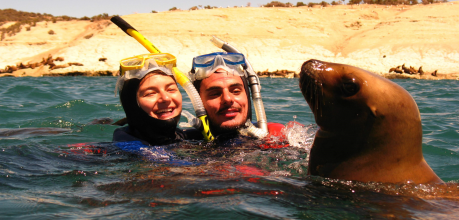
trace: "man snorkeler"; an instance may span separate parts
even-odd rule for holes
[[[237,135],[239,130],[246,127],[246,122],[252,120],[252,105],[250,97],[250,92],[244,67],[246,67],[246,61],[244,55],[240,53],[234,53],[218,52],[195,57],[193,60],[192,69],[189,74],[190,78],[200,95],[209,118],[210,129],[213,135],[217,137],[222,135],[228,137]],[[279,133],[283,125],[275,123],[269,123],[268,130],[270,134]]]

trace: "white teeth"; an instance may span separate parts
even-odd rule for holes
[[[159,110],[156,112],[157,114],[170,112],[174,111],[170,108],[169,109],[165,109]]]

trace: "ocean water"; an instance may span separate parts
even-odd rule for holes
[[[159,219],[280,219],[384,219],[388,218],[405,219],[453,218],[459,214],[459,99],[459,81],[393,80],[411,93],[418,105],[421,113],[423,128],[423,151],[425,159],[440,178],[447,182],[446,186],[403,184],[361,183],[328,179],[306,175],[307,165],[307,151],[302,148],[286,148],[262,150],[253,142],[234,143],[230,146],[218,146],[187,142],[163,147],[159,150],[169,150],[180,156],[181,163],[170,163],[162,161],[152,161],[150,157],[140,157],[124,152],[111,142],[113,130],[118,126],[94,123],[94,119],[110,118],[115,121],[124,117],[124,113],[114,92],[116,77],[52,77],[48,78],[0,78],[0,218],[9,219],[112,218]],[[313,138],[314,117],[299,91],[297,79],[278,79],[262,78],[262,93],[268,121],[286,124],[293,120],[307,126],[309,138]],[[191,104],[184,93],[184,109],[193,112]]]

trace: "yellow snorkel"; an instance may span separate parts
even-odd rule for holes
[[[210,131],[209,127],[209,123],[206,111],[204,107],[201,99],[196,89],[186,75],[181,72],[176,66],[172,68],[175,79],[183,87],[190,98],[194,107],[196,116],[199,118],[201,123],[197,127],[203,135],[206,141],[210,141],[214,139],[214,138]],[[159,49],[157,48],[149,41],[134,28],[129,24],[125,20],[118,16],[111,17],[111,21],[124,31],[125,33],[134,38],[140,43],[151,53],[161,53]]]

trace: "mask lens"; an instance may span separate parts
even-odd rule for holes
[[[200,56],[195,58],[194,60],[195,66],[201,67],[205,67],[213,65],[214,60],[216,56],[214,55],[203,55],[205,56]]]
[[[215,59],[219,56],[223,58],[225,62],[231,65],[234,65],[246,63],[243,55],[238,53],[229,53],[229,54],[218,52],[220,53],[215,53],[199,56],[194,58],[193,63],[195,67],[206,67],[214,65]]]
[[[154,59],[158,65],[161,65],[165,66],[171,64],[173,64],[175,67],[176,59],[173,55],[169,54],[149,54],[148,57],[148,59]]]
[[[226,63],[233,65],[241,64],[245,63],[244,60],[244,56],[241,54],[225,54],[227,55],[222,55],[222,56]]]
[[[122,72],[129,70],[138,69],[143,67],[144,66],[145,58],[140,56],[138,57],[133,57],[124,59],[120,61],[120,64],[123,71]]]

